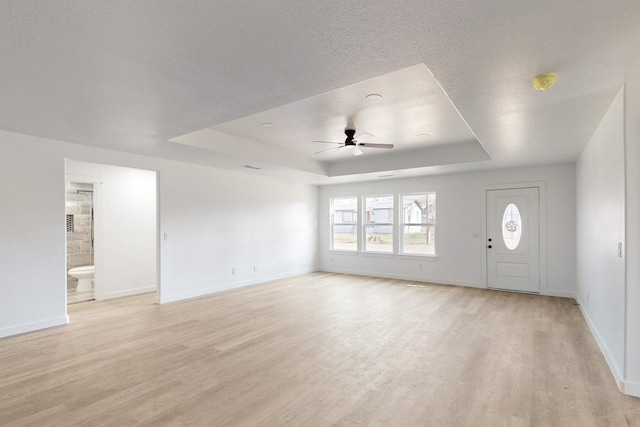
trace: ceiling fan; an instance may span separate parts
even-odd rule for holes
[[[356,156],[362,155],[363,153],[360,149],[360,147],[374,148],[391,149],[395,146],[391,144],[369,143],[359,142],[354,137],[355,133],[355,129],[346,129],[345,132],[346,138],[344,142],[318,141],[313,141],[311,142],[321,143],[338,144],[338,146],[319,151],[313,154],[317,154],[328,151],[348,147],[350,148],[353,155]],[[362,136],[362,134],[358,136]]]

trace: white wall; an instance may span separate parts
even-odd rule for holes
[[[628,83],[625,88],[625,122],[626,200],[625,236],[626,262],[626,339],[624,391],[629,394],[640,397],[640,80],[632,83]]]
[[[55,145],[43,141],[37,150],[33,150],[30,138],[0,133],[0,337],[67,323],[66,311],[65,230],[61,222],[65,214],[64,173],[64,161],[50,161],[58,156]]]
[[[162,302],[200,295],[245,284],[250,284],[316,270],[317,221],[317,187],[257,177],[254,175],[235,173],[192,165],[181,164],[163,172],[160,179],[161,197],[161,233],[168,238],[162,242],[161,263],[163,270],[161,297]]]
[[[158,256],[157,241],[156,172],[150,171],[110,166],[104,166],[102,170],[103,184],[101,188],[103,195],[102,213],[103,225],[102,231],[103,251],[101,260],[104,267],[102,276],[105,287],[97,288],[104,298],[118,297],[157,290]]]
[[[625,207],[624,166],[624,98],[622,90],[617,96],[578,160],[576,170],[577,202],[577,297],[584,315],[610,366],[618,379],[623,378],[625,345],[625,271],[624,258],[618,257],[618,242],[624,243],[625,238],[624,215]]]
[[[546,240],[546,272],[544,287],[540,289],[543,294],[573,297],[575,290],[575,165],[565,164],[552,166],[412,178],[327,186],[321,187],[319,191],[319,221],[320,265],[322,270],[390,277],[480,287],[486,287],[484,272],[485,243],[482,237],[473,238],[474,233],[482,233],[484,186],[538,182],[544,182],[546,190],[546,211],[540,214],[546,219],[547,229],[543,240]],[[401,256],[354,255],[329,251],[329,201],[331,197],[341,196],[412,193],[436,191],[437,215],[436,247],[437,259],[433,260]]]
[[[66,323],[66,292],[64,207],[65,159],[158,171],[160,231],[168,233],[170,239],[161,241],[160,298],[164,302],[311,271],[316,268],[316,213],[317,187],[230,171],[226,171],[39,138],[0,131],[0,323],[0,337]],[[237,269],[237,275],[230,274],[232,267]]]
[[[156,172],[138,169],[66,160],[66,171],[68,180],[94,180],[95,216],[95,231],[96,299],[119,297],[153,291],[157,289],[158,278],[157,218],[156,194],[157,196]]]

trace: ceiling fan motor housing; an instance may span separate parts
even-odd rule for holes
[[[345,140],[345,146],[355,146],[356,144],[356,142],[354,140],[355,130],[351,129],[347,129],[346,128],[345,133],[347,137]]]

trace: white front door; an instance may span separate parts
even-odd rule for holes
[[[540,288],[539,207],[539,188],[525,188],[487,191],[487,240],[486,244],[487,258],[487,286],[491,288],[525,292],[539,293]]]

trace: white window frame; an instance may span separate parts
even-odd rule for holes
[[[426,192],[416,192],[399,194],[398,209],[400,221],[398,223],[398,237],[399,241],[398,250],[398,254],[404,256],[431,257],[436,257],[437,255],[437,203],[437,196],[435,191],[428,191]],[[432,227],[433,231],[434,245],[434,253],[430,254],[408,253],[404,252],[404,241],[405,233],[404,231],[406,226]],[[418,223],[414,222],[405,222],[404,211],[404,198],[410,196],[425,196],[427,213],[425,216],[425,220]],[[431,222],[428,221],[428,202],[431,194],[435,200],[435,205],[434,220]]]
[[[395,194],[382,194],[380,195],[368,195],[362,196],[362,210],[361,219],[362,241],[361,245],[362,253],[369,254],[392,255],[396,254],[395,246],[396,240],[396,226],[395,217],[397,216],[395,207],[397,204]],[[390,197],[394,206],[391,207],[392,222],[376,223],[372,224],[367,222],[367,199],[377,198],[378,197]],[[387,251],[371,250],[367,248],[367,228],[372,226],[388,226],[391,230],[391,249]]]
[[[359,211],[360,205],[358,196],[339,196],[330,198],[330,250],[333,251],[355,253],[359,252],[360,245],[359,226]],[[337,249],[335,247],[334,237],[335,235],[334,230],[336,226],[349,226],[349,225],[353,226],[356,237],[356,244],[355,249],[345,249],[341,248]],[[343,222],[335,223],[335,212],[334,202],[339,199],[355,199],[355,205],[354,222]],[[343,217],[343,214],[341,214],[341,221]]]

